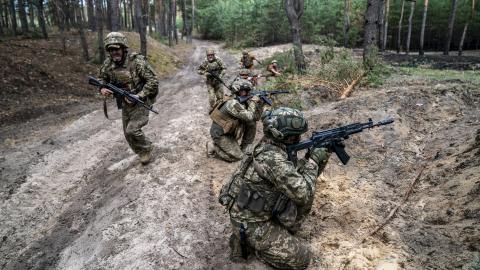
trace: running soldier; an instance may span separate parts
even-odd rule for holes
[[[105,39],[105,48],[108,53],[108,57],[100,68],[99,78],[102,83],[109,83],[129,91],[150,106],[154,103],[158,92],[158,80],[157,76],[145,57],[137,53],[129,52],[127,39],[122,33],[116,32],[110,32]],[[122,109],[122,120],[124,135],[131,149],[139,156],[140,160],[143,165],[147,164],[151,161],[152,145],[151,141],[146,137],[142,130],[149,120],[149,110],[142,106],[138,106],[125,99],[116,101]],[[111,91],[103,87],[100,91],[105,97],[113,95]]]
[[[215,51],[212,49],[207,49],[206,52],[207,58],[197,69],[198,74],[202,75],[206,75],[206,83],[207,87],[210,110],[212,110],[216,104],[223,101],[224,93],[222,83],[214,77],[221,78],[225,74],[226,68],[221,59],[215,56]]]

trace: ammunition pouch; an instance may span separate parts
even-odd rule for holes
[[[297,216],[297,206],[286,196],[279,192],[275,193],[263,192],[259,192],[251,188],[248,185],[244,184],[240,187],[240,190],[235,201],[237,208],[243,209],[251,211],[255,213],[266,212],[270,213],[274,217],[284,226],[288,228],[294,226]]]

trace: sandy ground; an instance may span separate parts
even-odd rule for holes
[[[236,65],[237,59],[212,43],[198,42],[189,63],[174,76],[161,82],[159,96],[155,105],[160,114],[150,116],[150,122],[145,131],[155,144],[154,162],[143,167],[127,145],[122,134],[120,115],[112,106],[110,112],[113,121],[104,119],[103,112],[97,111],[84,115],[60,129],[43,131],[15,144],[1,145],[0,269],[271,269],[252,258],[244,265],[230,263],[228,259],[228,219],[216,197],[220,185],[228,177],[236,165],[206,158],[205,149],[210,123],[207,113],[207,97],[203,79],[193,71],[203,59],[206,47],[217,47],[221,58],[230,66]],[[480,154],[479,92],[457,82],[433,85],[423,80],[395,74],[382,89],[359,89],[348,100],[326,103],[305,112],[313,129],[323,129],[372,118],[377,120],[390,116],[397,118],[395,124],[352,136],[346,146],[353,159],[344,167],[336,157],[332,157],[325,172],[319,179],[314,209],[299,236],[309,243],[314,253],[314,259],[309,269],[466,269],[480,251]],[[410,199],[384,228],[360,245],[359,240],[378,225],[401,200],[411,181],[425,163],[425,170]],[[232,69],[228,77],[234,77]]]

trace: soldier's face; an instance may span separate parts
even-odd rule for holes
[[[244,90],[240,90],[238,94],[240,96],[248,96],[248,91]]]
[[[109,50],[108,51],[113,61],[118,62],[120,62],[123,58],[123,52],[124,54],[123,48],[109,48]]]
[[[213,54],[207,54],[207,57],[208,61],[213,61],[215,59],[215,55]]]

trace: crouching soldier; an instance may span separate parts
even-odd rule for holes
[[[261,261],[279,269],[305,269],[310,263],[311,253],[306,244],[299,238],[294,235],[311,209],[315,194],[317,178],[324,168],[330,155],[328,150],[324,148],[313,148],[307,157],[301,160],[295,165],[287,159],[286,146],[299,142],[301,135],[307,131],[308,127],[307,122],[302,113],[297,110],[289,108],[279,108],[272,111],[267,111],[262,114],[264,137],[255,147],[251,147],[242,161],[228,182],[224,184],[220,193],[219,201],[229,212],[233,232],[230,238],[231,258],[234,262],[241,262],[251,254],[255,254]]]
[[[208,156],[216,157],[229,162],[237,161],[242,159],[243,153],[248,145],[252,144],[254,140],[256,131],[256,121],[258,121],[262,112],[263,104],[256,96],[250,98],[242,102],[240,100],[241,97],[247,97],[253,88],[252,84],[248,81],[244,79],[239,79],[231,86],[234,97],[220,103],[214,108],[210,114],[211,119],[213,120],[210,132],[213,142],[207,142],[207,150]],[[240,144],[237,142],[241,140]]]

